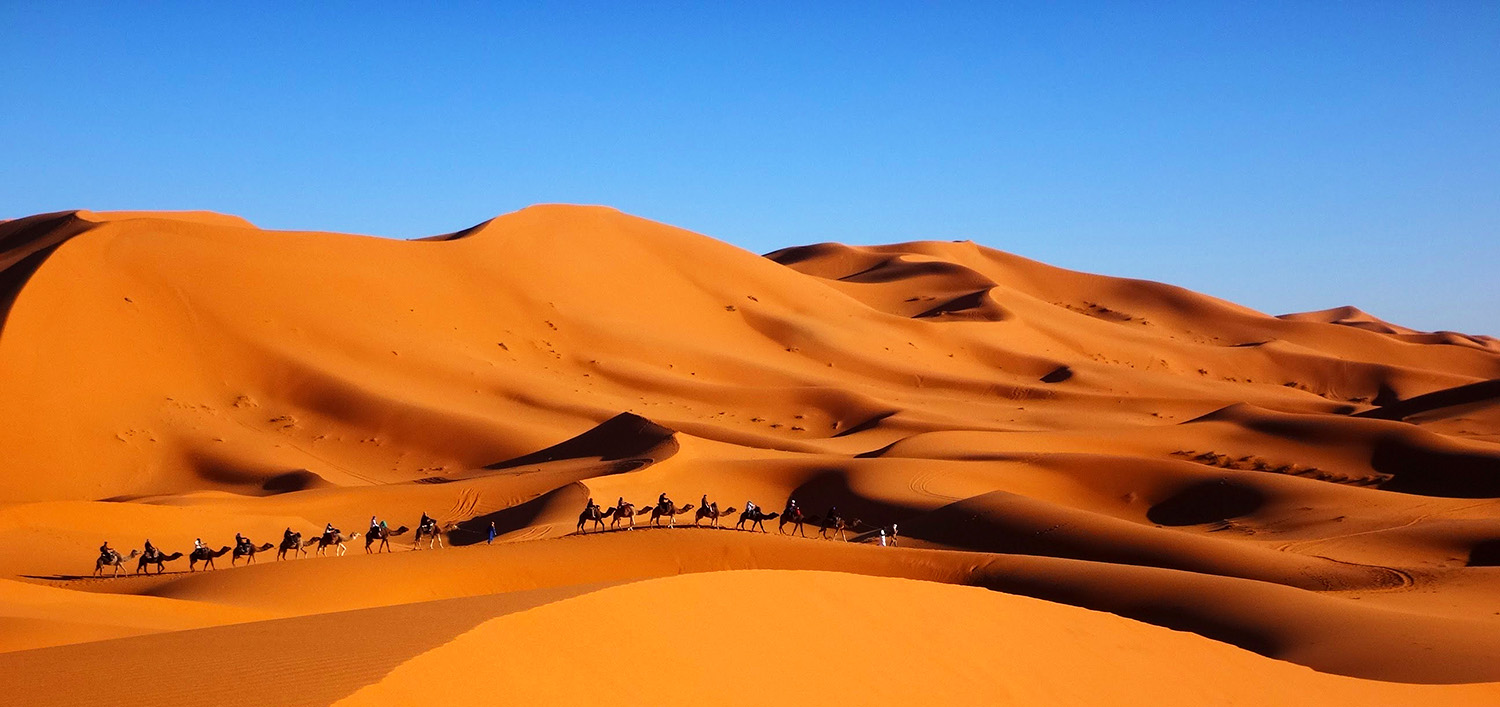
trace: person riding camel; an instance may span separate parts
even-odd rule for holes
[[[207,549],[203,542],[200,538],[195,538],[194,544],[195,546],[195,550],[205,550]]]
[[[419,522],[419,528],[427,529],[436,525],[436,520],[424,512],[423,511],[421,519]]]
[[[251,544],[249,540],[240,533],[237,532],[235,537],[236,541],[236,549],[243,550]]]
[[[146,539],[144,545],[143,557],[148,561],[154,558],[160,552],[152,543],[149,539]]]
[[[790,516],[796,515],[798,508],[797,501],[793,498],[789,498],[786,508],[783,515]]]
[[[658,507],[665,512],[669,508],[671,507],[671,501],[664,492],[659,495],[658,503]]]
[[[370,520],[369,530],[369,534],[374,535],[378,534],[380,524],[377,520],[377,516],[373,515]]]
[[[102,561],[107,562],[111,561],[113,557],[113,551],[109,546],[108,541],[105,541],[100,548],[100,556]]]
[[[284,530],[283,541],[285,543],[289,543],[293,537],[294,533],[289,526]]]
[[[744,513],[748,516],[753,517],[759,513],[759,508],[751,501],[747,499]]]
[[[702,505],[700,507],[705,509],[710,508],[711,505],[705,493],[702,496],[700,500]]]
[[[331,542],[334,537],[340,533],[339,529],[333,526],[331,522],[328,522],[325,526],[325,530],[323,534],[323,538],[325,542]]]
[[[623,509],[626,505],[622,495],[617,500],[616,509]]]

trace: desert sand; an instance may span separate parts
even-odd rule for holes
[[[210,213],[62,212],[0,222],[0,618],[0,676],[18,704],[575,704],[578,700],[747,704],[789,700],[861,704],[1500,704],[1500,342],[1487,336],[1410,330],[1349,306],[1277,317],[1169,285],[1069,271],[963,241],[870,246],[821,244],[756,255],[711,238],[600,207],[548,205],[524,209],[455,233],[404,241],[343,234],[262,230],[240,218]],[[176,558],[161,573],[92,577],[101,541],[127,554],[148,539],[165,552],[278,541],[287,529],[315,539],[329,522],[352,535],[347,555],[265,551],[251,564],[222,554],[209,571]],[[655,528],[646,514],[579,525],[587,500],[648,511],[662,492],[690,510]],[[778,513],[792,497],[810,519],[801,529],[769,519],[765,533],[733,529],[748,500]],[[408,531],[367,554],[365,533],[372,514]],[[412,541],[421,514],[437,519],[446,548]],[[724,510],[720,528],[692,526],[704,498]],[[844,520],[843,537],[818,532],[833,505]]]

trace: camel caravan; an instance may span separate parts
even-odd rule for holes
[[[263,543],[258,545],[242,534],[236,532],[235,545],[212,549],[197,538],[194,549],[188,554],[190,572],[196,571],[200,563],[205,570],[215,569],[215,560],[231,552],[231,566],[235,566],[242,560],[248,565],[254,563],[258,554],[275,549],[277,560],[306,555],[311,547],[321,557],[332,548],[334,556],[343,556],[347,551],[347,544],[362,537],[358,532],[347,535],[328,522],[322,534],[303,541],[302,533],[286,528],[280,543]],[[112,568],[111,577],[119,575],[129,561],[136,560],[135,574],[149,573],[154,565],[157,574],[163,573],[167,563],[184,558],[181,552],[165,553],[146,539],[143,550],[133,548],[126,556],[104,542],[97,559],[94,576],[103,576],[105,568]],[[369,530],[363,534],[366,554],[391,552],[390,539],[407,534],[409,528],[403,525],[392,530],[385,521],[372,515]],[[444,547],[443,535],[453,530],[457,524],[449,523],[440,527],[437,520],[423,513],[415,532],[413,549],[420,549],[425,538],[428,549]]]
[[[846,519],[834,506],[821,516],[807,516],[793,499],[788,499],[783,511],[768,513],[751,501],[741,511],[732,506],[722,509],[704,495],[700,504],[677,505],[663,492],[656,503],[639,509],[621,497],[613,508],[602,509],[591,497],[578,519],[577,532],[583,534],[591,522],[595,531],[605,531],[605,520],[610,520],[609,530],[635,529],[637,516],[651,516],[642,523],[655,527],[674,528],[678,516],[694,513],[693,526],[720,528],[720,520],[739,515],[734,529],[766,532],[765,521],[778,520],[778,533],[807,537],[804,524],[817,525],[819,538],[847,540],[849,532],[878,531],[880,545],[895,544],[897,527],[881,528],[867,526],[857,519]],[[321,534],[304,540],[302,533],[286,528],[280,542],[256,544],[242,534],[236,533],[234,545],[213,549],[197,538],[191,552],[187,554],[190,572],[195,572],[201,564],[204,570],[216,569],[215,561],[227,554],[231,554],[231,567],[243,560],[248,565],[255,563],[257,555],[274,550],[277,561],[308,555],[310,547],[317,556],[324,556],[331,550],[334,556],[344,556],[349,544],[363,537],[365,553],[392,552],[390,541],[411,531],[405,524],[393,529],[373,515],[367,532],[347,534],[328,522]],[[112,569],[111,577],[118,576],[130,561],[136,561],[135,574],[164,573],[167,564],[185,557],[181,552],[165,553],[146,539],[143,549],[133,549],[126,555],[104,543],[96,560],[94,576],[102,577],[106,568]],[[429,550],[444,547],[443,537],[457,528],[455,523],[440,524],[424,512],[415,529],[412,550],[421,549],[424,539]],[[489,537],[493,543],[495,530],[492,522]]]
[[[766,513],[750,500],[740,514],[734,529],[767,532],[764,521],[779,519],[778,533],[807,537],[803,524],[816,524],[821,538],[847,540],[849,532],[859,532],[860,527],[879,532],[880,545],[895,544],[897,527],[879,528],[868,526],[857,519],[846,519],[835,506],[822,516],[810,516],[805,514],[794,499],[789,498],[783,511]],[[610,519],[609,530],[618,530],[623,523],[625,530],[635,529],[635,517],[650,514],[649,525],[660,528],[665,518],[667,528],[675,527],[675,518],[693,511],[695,507],[690,503],[679,507],[663,492],[655,504],[636,510],[636,506],[620,497],[614,507],[602,509],[591,497],[578,519],[577,533],[588,533],[586,526],[591,523],[594,530],[602,532],[605,528],[604,520]],[[722,509],[704,495],[694,514],[693,526],[700,527],[706,520],[708,527],[720,528],[720,519],[733,516],[737,509],[732,506]]]

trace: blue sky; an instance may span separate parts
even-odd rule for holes
[[[535,202],[599,203],[702,232],[755,251],[827,240],[862,243],[965,238],[1069,268],[1166,281],[1277,313],[1353,304],[1409,327],[1500,333],[1500,2],[881,3],[539,4],[444,3],[437,9],[378,3],[198,3],[142,5],[0,2],[0,218],[61,209],[208,209],[242,215],[264,227],[328,230],[406,237],[452,231]]]

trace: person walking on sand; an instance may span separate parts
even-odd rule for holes
[[[489,523],[487,544],[492,544],[495,539],[497,535],[497,531],[495,523],[493,521]]]

